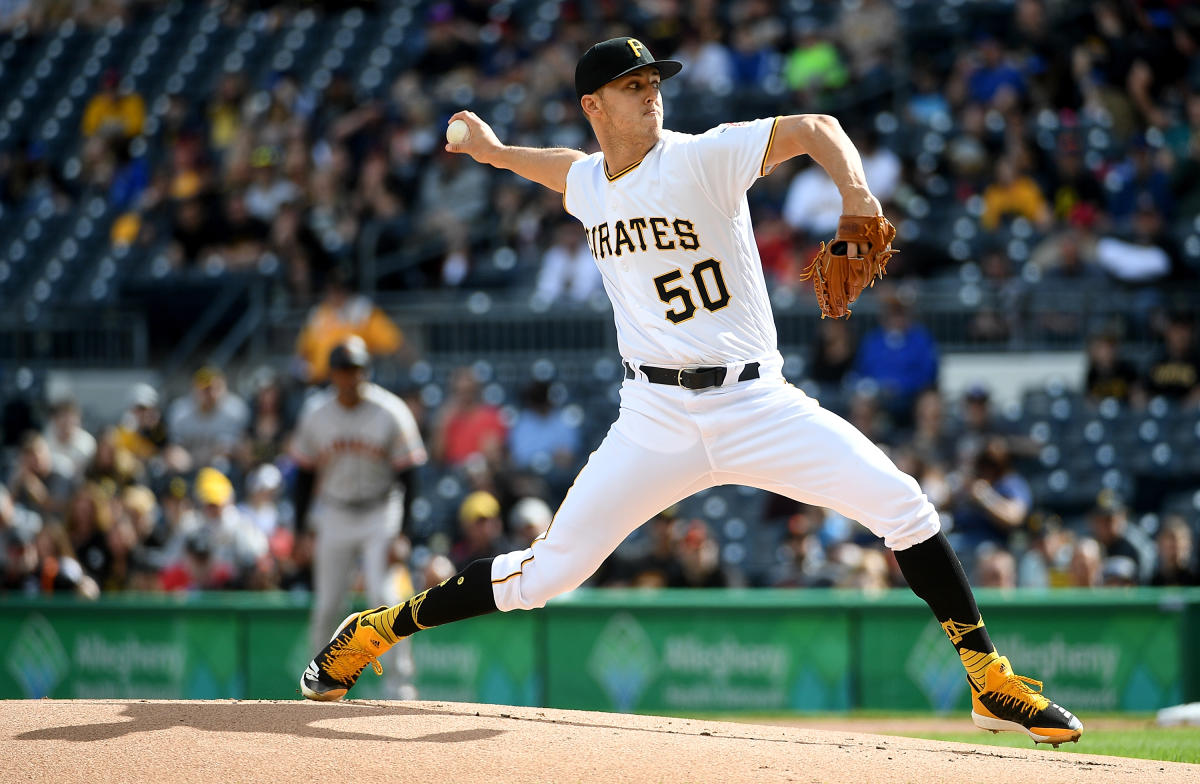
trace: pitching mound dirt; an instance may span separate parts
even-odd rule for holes
[[[450,703],[352,701],[341,703],[226,701],[41,701],[0,701],[0,782],[108,783],[347,782],[556,782],[921,782],[1053,783],[1058,782],[1194,782],[1200,780],[1200,766],[1033,750],[1016,750],[825,730],[544,709]]]

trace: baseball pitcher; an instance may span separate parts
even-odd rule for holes
[[[334,347],[329,356],[332,390],[313,401],[300,418],[291,452],[299,467],[294,498],[298,535],[302,535],[310,517],[315,529],[314,568],[314,597],[310,628],[312,646],[319,649],[345,608],[347,595],[360,565],[369,602],[380,603],[384,594],[389,550],[415,494],[415,468],[426,461],[425,449],[412,413],[401,399],[367,380],[369,354],[363,339],[353,336]],[[396,694],[411,690],[412,665],[411,652],[406,646],[397,651],[393,676],[387,685]]]
[[[301,678],[302,692],[312,700],[341,698],[379,651],[422,629],[490,612],[542,607],[549,598],[580,586],[630,532],[661,510],[704,488],[724,484],[746,484],[833,509],[866,525],[892,549],[910,586],[930,606],[962,661],[972,694],[972,721],[983,729],[1026,732],[1036,742],[1060,743],[1081,737],[1080,720],[1040,694],[1040,683],[1017,675],[995,650],[961,566],[941,530],[935,509],[915,482],[859,431],[783,380],[772,313],[747,207],[746,190],[786,159],[807,153],[830,174],[843,198],[843,216],[837,234],[809,268],[823,316],[842,317],[863,288],[885,271],[894,231],[866,184],[860,157],[835,119],[820,115],[793,115],[722,125],[698,136],[664,130],[660,85],[683,67],[676,61],[654,59],[641,41],[621,36],[592,46],[577,63],[576,91],[602,151],[589,156],[571,149],[534,149],[505,146],[479,117],[464,110],[450,119],[467,125],[445,149],[518,174],[563,194],[564,209],[580,221],[613,307],[625,373],[619,417],[577,478],[546,532],[523,550],[474,562],[454,577],[404,603],[358,613],[344,620]]]

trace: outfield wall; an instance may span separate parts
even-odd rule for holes
[[[431,699],[654,713],[832,711],[859,709],[890,711],[955,711],[968,706],[967,687],[956,655],[923,603],[904,590],[871,597],[854,592],[815,590],[577,591],[536,612],[493,615],[425,632],[413,638],[421,697]],[[208,594],[192,596],[117,596],[97,602],[0,596],[0,698],[288,698],[298,696],[296,682],[308,659],[306,598],[282,594]],[[978,593],[991,636],[1020,672],[1045,680],[1052,696],[1075,711],[1145,711],[1200,698],[1195,652],[1200,649],[1200,589],[1134,589],[1126,590]],[[353,694],[357,697],[383,697],[382,681],[368,671]]]

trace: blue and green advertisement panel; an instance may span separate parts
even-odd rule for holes
[[[1010,658],[1016,671],[1041,680],[1052,698],[1078,712],[1149,711],[1197,698],[1197,684],[1185,663],[1195,645],[1200,609],[1194,592],[1155,592],[1061,591],[1042,594],[994,594],[981,591],[980,606],[992,640],[1000,652]],[[870,686],[861,690],[859,705],[865,709],[964,710],[969,706],[969,690],[958,657],[923,606],[891,598],[866,608],[859,629],[861,682]]]
[[[581,708],[626,712],[799,711],[839,711],[851,708],[851,629],[848,616],[808,607],[785,613],[756,592],[719,593],[617,591],[584,595],[552,607],[545,620],[548,653],[545,704],[552,707]]]
[[[613,591],[578,591],[537,612],[496,614],[424,632],[412,638],[419,694],[424,699],[651,713],[834,711],[858,709],[893,711],[956,711],[966,709],[970,695],[956,654],[923,604],[902,590],[874,596],[834,591]],[[0,698],[297,698],[297,678],[309,659],[307,598],[284,594],[209,594],[185,597],[119,596],[96,601],[0,596]],[[1200,648],[1200,589],[980,593],[979,600],[992,638],[1020,672],[1045,681],[1048,693],[1077,712],[1146,711],[1200,698],[1200,678],[1193,653]],[[366,672],[353,696],[386,699],[391,682]]]

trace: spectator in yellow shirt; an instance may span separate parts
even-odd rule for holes
[[[118,88],[120,79],[118,72],[111,68],[104,73],[101,82],[101,91],[91,98],[84,112],[82,123],[83,136],[90,138],[98,134],[117,136],[123,138],[131,138],[141,134],[146,116],[145,102],[138,93],[131,91],[119,92]]]
[[[982,226],[989,231],[995,230],[1003,219],[1010,217],[1024,217],[1042,231],[1050,228],[1051,214],[1047,202],[1034,180],[1027,175],[1019,173],[1011,159],[1003,157],[997,161],[995,169],[995,181],[986,188],[983,195],[984,209],[981,218]]]
[[[309,383],[322,383],[328,379],[328,356],[333,347],[353,334],[363,338],[372,356],[384,356],[396,353],[403,344],[403,334],[393,321],[367,297],[351,292],[346,285],[344,273],[334,269],[328,277],[325,294],[321,302],[313,308],[297,339],[296,354],[306,367]]]

